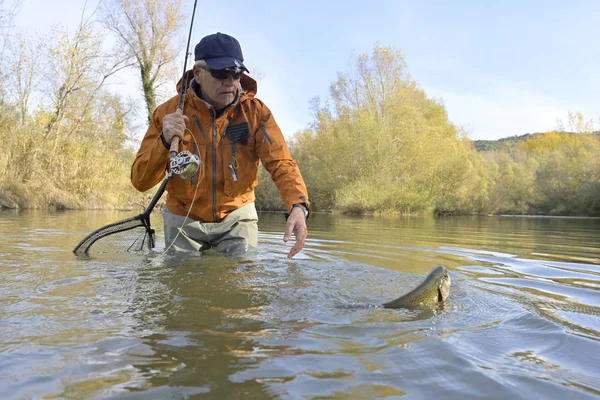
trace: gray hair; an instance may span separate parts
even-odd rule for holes
[[[207,61],[201,60],[197,60],[196,62],[195,60],[194,66],[198,67],[202,69],[206,69],[210,70],[210,68],[206,62]]]
[[[201,60],[196,60],[193,66],[198,68],[201,70],[210,70],[210,68],[206,62],[207,61]],[[200,83],[199,77],[196,76],[196,74],[194,74],[194,80],[197,84],[201,84]]]

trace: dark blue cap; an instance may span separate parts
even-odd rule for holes
[[[248,69],[244,66],[243,61],[244,60],[240,44],[236,39],[229,35],[218,32],[218,33],[206,36],[195,46],[195,61],[204,60],[211,69],[220,69],[237,67],[249,73]]]

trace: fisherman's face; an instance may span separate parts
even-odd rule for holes
[[[223,109],[233,102],[239,89],[239,84],[241,75],[241,71],[233,69],[221,70],[214,70],[204,69],[194,66],[194,75],[201,88],[204,99],[217,109]]]

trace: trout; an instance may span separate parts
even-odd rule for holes
[[[451,279],[445,266],[440,264],[430,272],[423,282],[411,291],[394,300],[383,304],[383,308],[409,308],[423,306],[432,306],[444,301],[448,298],[450,289]]]

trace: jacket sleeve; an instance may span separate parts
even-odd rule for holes
[[[131,182],[136,189],[142,192],[149,190],[161,181],[164,177],[170,156],[169,151],[164,145],[160,136],[162,129],[162,117],[158,116],[163,114],[158,110],[162,107],[158,107],[154,112],[152,117],[152,121],[143,139],[131,169]]]
[[[288,211],[291,211],[292,204],[303,203],[310,206],[307,190],[298,166],[292,158],[284,137],[271,112],[267,106],[261,103],[262,108],[260,112],[259,125],[256,135],[256,143],[257,153],[263,165],[270,174],[279,191]]]

